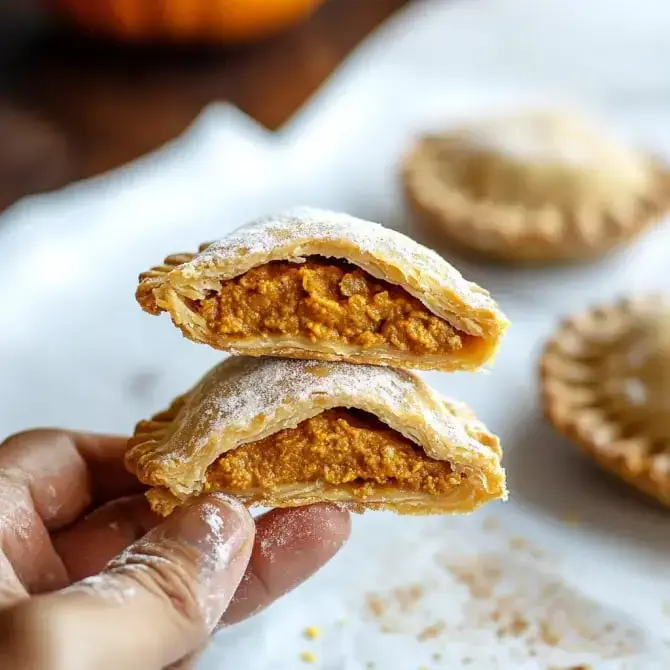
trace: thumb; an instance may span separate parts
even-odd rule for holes
[[[243,576],[251,555],[254,533],[254,520],[240,503],[219,494],[211,494],[178,511],[111,562],[101,574],[78,583],[61,592],[28,600],[7,613],[19,647],[10,640],[11,667],[39,670],[55,668],[112,670],[121,667],[125,669],[159,670],[201,647],[227,607]]]

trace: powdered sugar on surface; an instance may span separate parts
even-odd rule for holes
[[[174,431],[159,448],[170,460],[191,458],[193,441],[204,445],[216,434],[223,430],[247,428],[260,416],[271,417],[279,410],[298,403],[313,403],[323,409],[331,398],[338,397],[338,405],[365,409],[364,401],[371,398],[397,418],[409,414],[421,417],[433,431],[454,445],[482,452],[487,448],[468,435],[461,421],[444,409],[444,401],[415,375],[409,372],[372,366],[270,358],[233,357],[227,359],[212,370],[193,391],[181,411]]]
[[[463,278],[461,274],[438,254],[403,234],[379,224],[341,213],[305,207],[298,207],[278,215],[260,219],[235,230],[227,237],[214,243],[187,263],[181,271],[186,275],[197,273],[200,268],[216,261],[230,261],[247,254],[261,256],[289,242],[299,245],[295,255],[301,255],[300,246],[316,242],[340,242],[345,240],[363,253],[372,255],[400,267],[410,266],[421,274],[453,289],[473,309],[498,310],[494,302],[485,291]]]

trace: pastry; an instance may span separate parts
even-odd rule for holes
[[[625,300],[594,309],[565,321],[547,345],[541,360],[541,380],[544,409],[548,418],[558,430],[573,440],[603,467],[664,504],[670,506],[670,304],[656,295]]]
[[[474,370],[486,363],[497,349],[508,322],[485,290],[463,278],[456,270],[434,252],[395,231],[348,215],[304,208],[248,224],[217,243],[202,246],[199,254],[180,254],[166,258],[164,264],[140,275],[136,298],[144,310],[154,315],[166,310],[187,338],[233,353],[343,361],[425,369]]]
[[[537,111],[517,115],[482,119],[440,134],[428,134],[421,137],[405,158],[402,167],[402,177],[408,202],[418,218],[418,223],[462,250],[504,261],[533,263],[584,260],[600,256],[632,238],[660,218],[670,205],[670,172],[654,158],[622,144],[605,132],[574,114],[555,111]]]
[[[138,424],[126,455],[126,467],[151,488],[147,495],[154,510],[165,515],[191,497],[205,491],[222,490],[252,505],[290,507],[326,501],[347,505],[355,510],[385,509],[407,514],[469,512],[489,501],[505,497],[505,482],[499,443],[465,406],[445,401],[411,372],[374,366],[272,358],[230,357],[209,372],[189,393],[176,399],[168,410]]]

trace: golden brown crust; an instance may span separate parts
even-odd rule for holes
[[[598,307],[564,321],[547,344],[540,362],[541,392],[545,415],[555,427],[602,467],[664,505],[670,506],[670,414],[663,405],[670,395],[670,308],[658,295],[622,300],[614,304]]]
[[[126,466],[143,482],[154,488],[148,497],[153,507],[161,513],[169,513],[174,506],[200,493],[205,485],[207,469],[222,453],[291,427],[332,407],[352,407],[368,412],[421,447],[429,457],[449,462],[456,472],[463,472],[463,484],[453,491],[439,496],[396,490],[381,490],[375,495],[362,499],[345,486],[326,487],[318,483],[301,483],[268,491],[234,492],[250,505],[293,506],[320,501],[331,501],[359,508],[390,509],[403,513],[421,514],[471,511],[485,502],[505,496],[504,472],[500,466],[501,452],[498,440],[462,404],[445,402],[411,373],[384,368],[333,363],[237,357],[228,359],[214,369],[189,393],[176,399],[168,410],[138,424],[126,455]]]
[[[529,114],[525,117],[495,120],[499,124],[547,123],[554,143],[575,140],[575,133],[583,133],[586,145],[593,138],[593,158],[603,152],[601,165],[606,174],[579,169],[568,162],[562,167],[537,161],[526,164],[518,157],[472,147],[468,164],[453,182],[438,171],[434,143],[445,142],[443,161],[447,162],[451,151],[456,153],[451,159],[456,165],[468,152],[467,141],[460,141],[460,135],[475,134],[476,126],[459,128],[439,136],[426,135],[418,140],[402,161],[401,174],[406,201],[420,225],[430,229],[461,251],[498,261],[531,264],[584,261],[598,257],[633,239],[655,222],[670,208],[670,171],[660,161],[617,144],[571,118],[560,115]],[[515,197],[523,195],[524,183],[529,197],[536,194],[530,188],[547,189],[549,197],[543,202],[506,202],[495,200],[508,188]],[[610,162],[623,164],[620,172]],[[464,188],[464,184],[473,185],[473,193]],[[603,184],[612,191],[609,195]],[[588,192],[592,181],[593,192]],[[484,196],[489,188],[492,194]]]
[[[136,298],[144,310],[154,315],[166,310],[186,337],[222,350],[256,356],[276,355],[303,358],[452,371],[477,369],[492,358],[509,323],[485,290],[463,279],[457,271],[436,254],[395,231],[342,214],[305,209],[299,209],[243,227],[217,243],[205,245],[199,254],[179,254],[167,258],[164,264],[141,274]],[[279,260],[300,262],[310,255],[344,259],[376,278],[397,285],[422,302],[427,309],[462,332],[472,336],[468,348],[429,358],[389,348],[373,350],[334,342],[295,338],[279,335],[235,339],[212,332],[205,320],[192,306],[192,301],[202,300],[217,289],[223,281],[242,275],[252,268]]]

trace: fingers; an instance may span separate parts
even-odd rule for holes
[[[52,542],[66,569],[71,581],[78,581],[102,571],[111,560],[157,525],[162,520],[152,512],[143,494],[118,499],[100,507],[72,526],[53,535]]]
[[[22,483],[7,478],[6,473],[0,471],[0,546],[5,557],[13,569],[13,573],[28,592],[34,593],[61,588],[69,584],[67,574],[58,554],[54,550],[47,530],[34,505],[27,486]],[[6,578],[2,575],[3,584]]]
[[[275,600],[304,581],[331,559],[348,539],[350,531],[350,513],[331,505],[314,505],[308,507],[289,509],[279,509],[269,512],[256,520],[256,538],[253,554],[245,575],[235,596],[223,618],[222,625],[228,625],[239,621],[265,608]]]
[[[64,587],[69,583],[67,574],[50,540],[49,532],[71,523],[94,503],[141,490],[141,486],[133,476],[124,471],[122,460],[125,444],[124,438],[85,435],[53,430],[36,430],[15,435],[0,445],[0,545],[24,587],[32,594]]]
[[[250,515],[240,504],[218,495],[210,495],[176,512],[112,562],[103,573],[56,594],[34,598],[0,615],[0,667],[28,667],[32,670],[61,667],[71,670],[98,669],[159,670],[187,656],[201,646],[227,606],[245,571],[253,546],[254,525]],[[23,631],[22,636],[10,631]]]
[[[28,594],[22,585],[11,564],[2,551],[0,551],[0,610],[5,607],[9,606],[28,598]]]
[[[72,522],[93,504],[99,504],[112,499],[142,491],[142,487],[135,477],[125,470],[123,462],[126,440],[120,437],[99,436],[62,431],[42,429],[21,433],[9,438],[0,448],[0,471],[10,480],[25,488],[39,517],[43,520],[48,530],[53,531]]]

